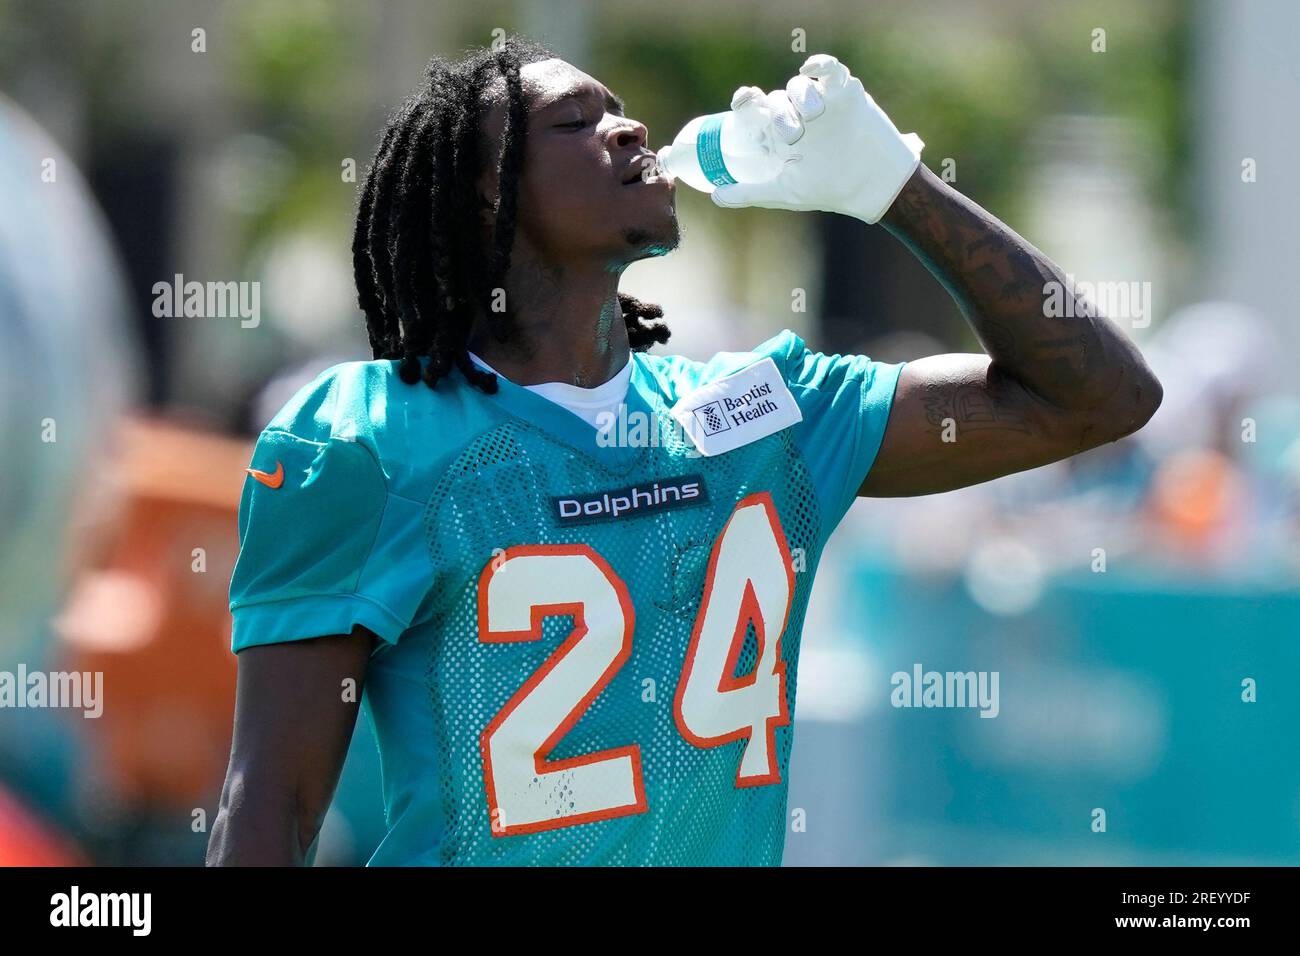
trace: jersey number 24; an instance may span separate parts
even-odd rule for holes
[[[572,614],[575,628],[504,706],[480,735],[487,799],[493,836],[526,834],[647,811],[638,743],[555,761],[547,757],[609,683],[630,655],[636,616],[627,588],[602,556],[585,544],[514,546],[492,560],[481,574],[478,592],[478,632],[482,643],[539,641],[544,617]],[[747,739],[734,781],[739,788],[780,782],[774,729],[789,722],[781,644],[795,589],[790,552],[769,493],[761,492],[740,500],[712,547],[702,598],[674,699],[674,716],[681,735],[701,749]],[[750,622],[757,636],[758,658],[753,671],[737,679],[734,673]]]

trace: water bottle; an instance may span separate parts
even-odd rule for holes
[[[717,186],[766,181],[775,177],[783,166],[788,148],[773,136],[769,123],[773,115],[762,102],[744,108],[750,99],[762,95],[761,90],[752,87],[748,93],[738,92],[732,110],[694,118],[681,130],[670,145],[662,147],[656,155],[660,170],[702,192],[712,193]]]

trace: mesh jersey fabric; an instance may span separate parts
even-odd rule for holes
[[[240,508],[240,555],[231,581],[232,649],[344,633],[361,623],[381,638],[369,664],[363,702],[378,743],[388,832],[371,865],[779,865],[786,831],[786,794],[801,628],[818,559],[829,533],[848,509],[879,448],[901,366],[814,352],[788,330],[748,352],[722,353],[707,362],[634,354],[625,414],[644,440],[600,441],[596,430],[556,404],[503,379],[496,395],[483,395],[455,375],[433,390],[400,382],[394,361],[352,362],[330,368],[300,392],[265,429],[254,450],[251,467],[269,473],[285,469],[280,489],[247,480]],[[767,640],[779,642],[783,721],[768,723],[772,777],[740,785],[740,767],[750,736],[716,742],[688,739],[678,697],[704,594],[718,575],[748,573],[711,561],[733,514],[764,501],[794,571],[785,625],[741,611],[720,692],[752,680]],[[508,580],[511,556],[528,549],[591,555],[625,591],[628,624],[631,641],[562,724],[532,728],[540,749],[489,750],[487,738],[516,704],[556,678],[557,656],[603,631],[593,606],[537,611],[534,639],[490,639],[480,607],[491,567]],[[803,421],[721,455],[701,457],[667,413],[683,395],[770,356],[803,415]],[[675,483],[697,479],[708,500],[604,520],[561,525],[553,499]],[[584,760],[633,749],[640,803],[605,816],[573,814],[599,796],[584,791]],[[511,829],[512,808],[488,789],[507,758],[534,762],[535,775],[511,798],[548,818]]]

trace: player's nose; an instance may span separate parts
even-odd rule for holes
[[[626,150],[643,148],[648,140],[648,131],[645,125],[633,119],[620,119],[619,123],[610,130],[607,135],[609,146],[614,149]]]

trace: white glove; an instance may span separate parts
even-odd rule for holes
[[[719,186],[711,195],[715,204],[725,208],[751,206],[796,210],[819,210],[850,215],[872,224],[880,220],[919,165],[923,142],[914,134],[901,134],[852,73],[833,56],[821,54],[810,56],[784,89],[765,94],[757,87],[743,87],[733,96],[732,107],[739,120],[767,125],[774,143],[785,144],[789,154],[779,175],[765,182]]]

